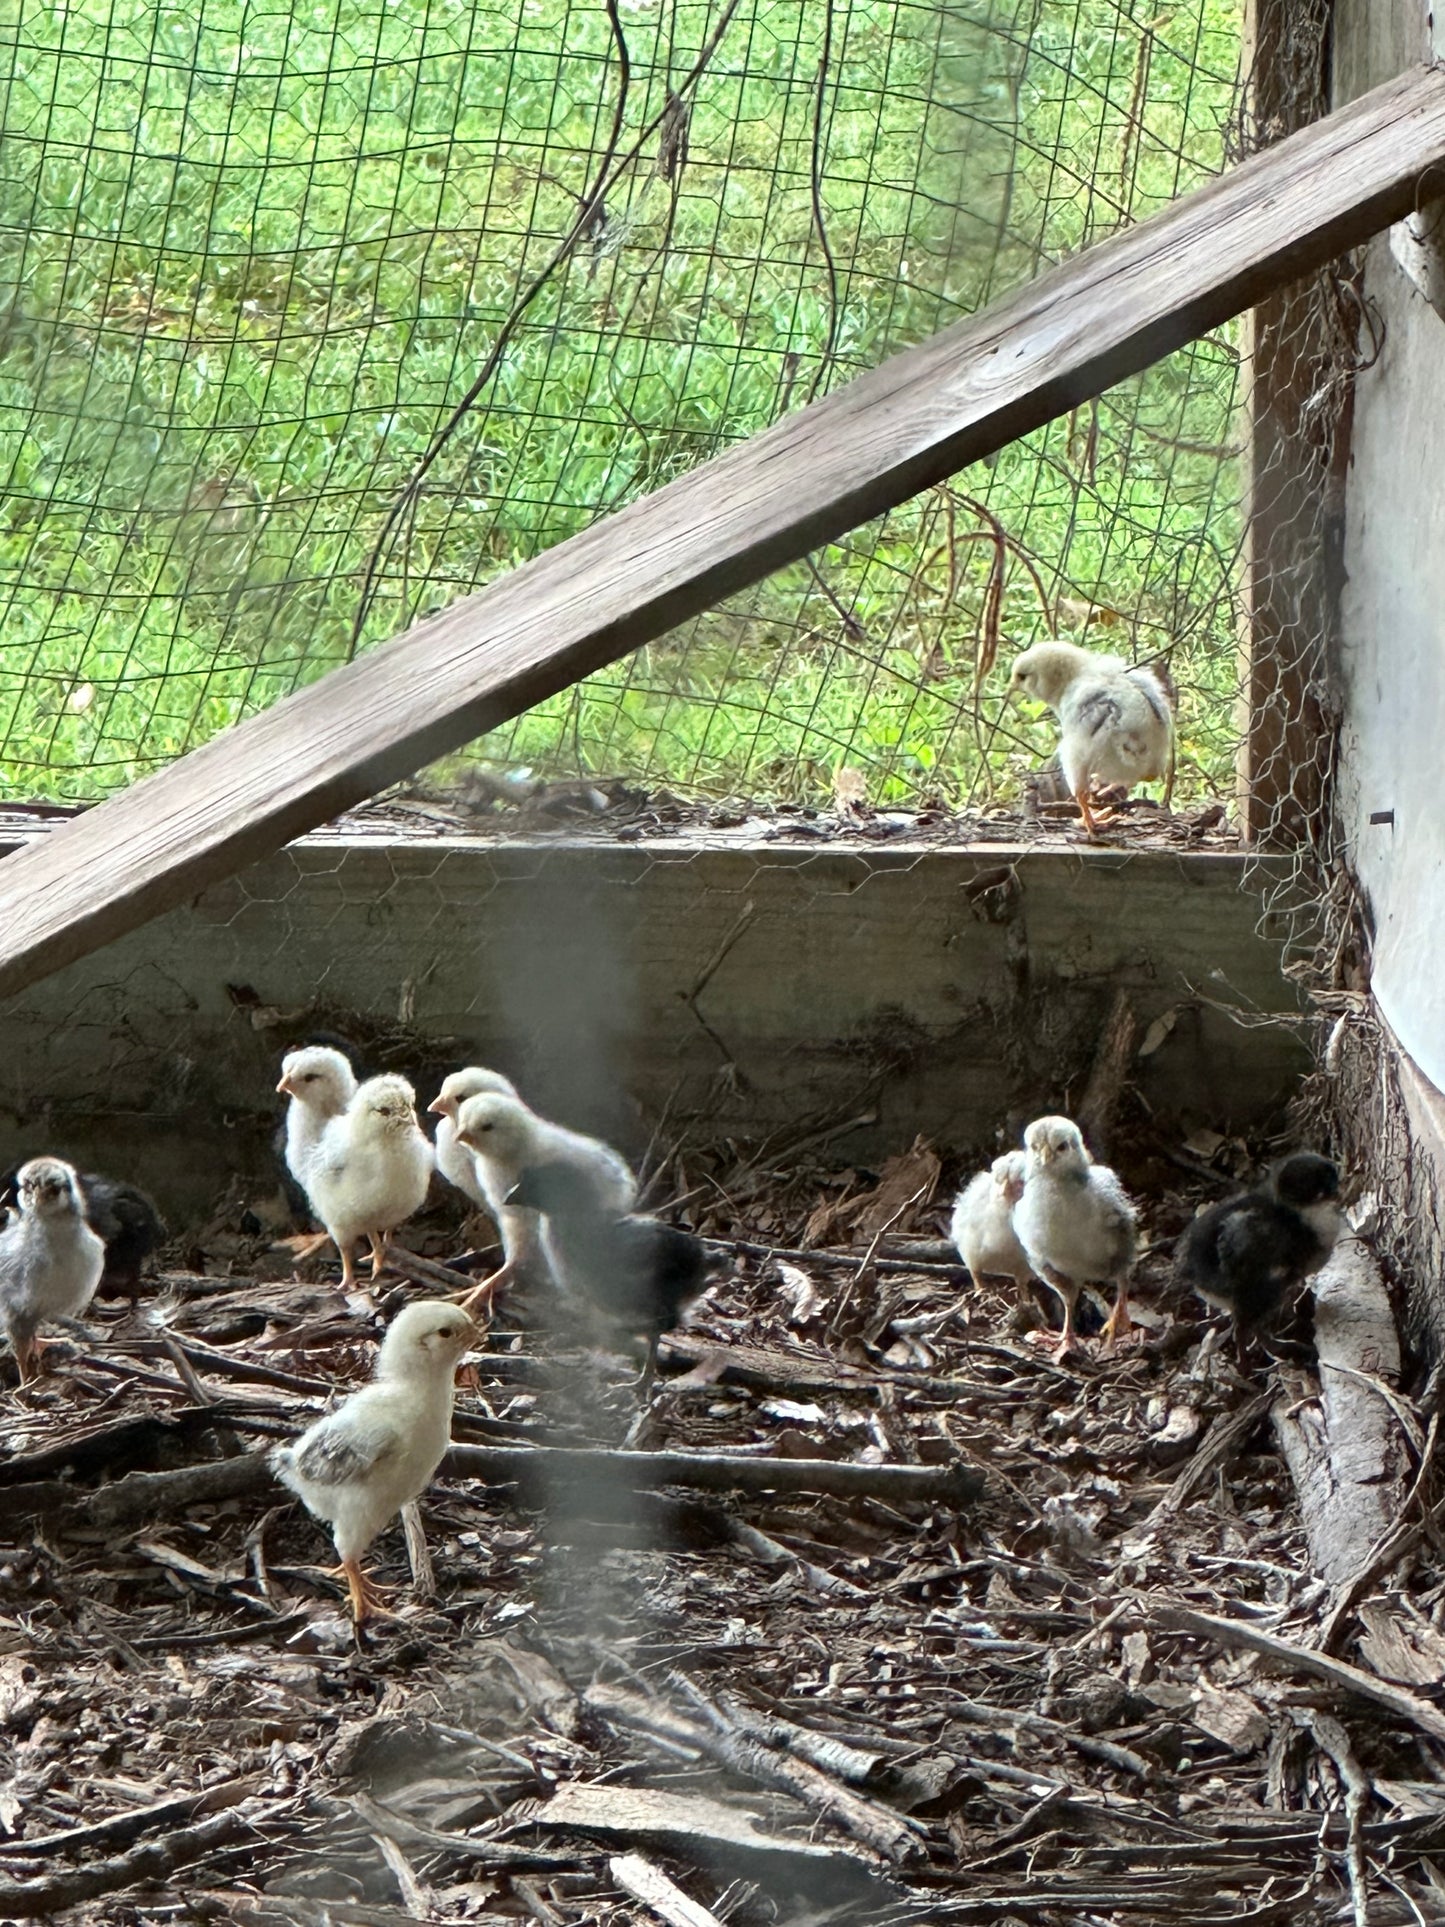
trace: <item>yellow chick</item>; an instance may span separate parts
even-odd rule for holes
[[[1097,654],[1068,642],[1044,642],[1024,651],[1014,661],[1009,693],[1023,694],[1052,708],[1060,723],[1059,759],[1067,785],[1091,836],[1099,824],[1090,804],[1093,786],[1122,785],[1129,789],[1146,782],[1163,781],[1165,808],[1172,798],[1174,753],[1172,692],[1161,669],[1131,666],[1117,656]]]
[[[360,1084],[345,1112],[329,1122],[307,1167],[305,1186],[312,1207],[342,1256],[343,1288],[355,1287],[354,1246],[364,1236],[371,1247],[373,1279],[379,1274],[390,1234],[424,1204],[433,1167],[433,1148],[416,1119],[414,1089],[404,1077],[387,1073]]]
[[[457,1118],[456,1141],[475,1156],[479,1179],[487,1193],[505,1201],[514,1192],[524,1172],[536,1166],[566,1166],[573,1175],[571,1193],[598,1219],[615,1220],[631,1212],[637,1193],[636,1179],[624,1160],[606,1144],[543,1119],[514,1097],[486,1092],[463,1101]],[[461,1302],[468,1307],[487,1302],[515,1275],[516,1265],[510,1255],[501,1269]],[[542,1248],[556,1283],[566,1286],[565,1261],[549,1239],[545,1217],[541,1229]]]
[[[481,1067],[469,1067],[448,1076],[428,1111],[438,1117],[435,1133],[436,1166],[445,1178],[494,1219],[502,1242],[505,1271],[509,1277],[521,1272],[546,1275],[547,1267],[540,1240],[540,1221],[536,1211],[506,1204],[492,1165],[482,1165],[471,1149],[456,1142],[457,1120],[462,1104],[472,1097],[493,1093],[521,1102],[514,1085],[501,1074]]]
[[[330,1525],[357,1626],[381,1608],[379,1595],[366,1579],[359,1563],[374,1539],[399,1511],[425,1491],[450,1444],[456,1366],[478,1331],[461,1307],[437,1301],[406,1305],[393,1322],[381,1346],[372,1383],[353,1394],[291,1444],[275,1448],[269,1456],[273,1470],[315,1517]]]
[[[1023,1192],[1013,1210],[1013,1227],[1036,1273],[1054,1289],[1064,1305],[1064,1325],[1056,1356],[1061,1359],[1075,1346],[1074,1315],[1079,1292],[1086,1283],[1111,1284],[1116,1288],[1115,1304],[1103,1331],[1107,1349],[1130,1332],[1126,1287],[1136,1250],[1136,1212],[1113,1170],[1093,1163],[1078,1127],[1066,1117],[1050,1116],[1033,1121],[1024,1132],[1026,1168]]]
[[[23,1164],[17,1178],[18,1207],[0,1233],[0,1317],[15,1357],[22,1385],[32,1378],[37,1327],[48,1319],[80,1317],[92,1300],[105,1264],[105,1244],[86,1222],[84,1201],[74,1167],[58,1158],[40,1157]]]
[[[955,1199],[949,1235],[975,1283],[985,1276],[1009,1277],[1024,1291],[1035,1274],[1012,1223],[1013,1209],[1023,1193],[1027,1162],[1023,1151],[1012,1151],[994,1159],[989,1170],[978,1173]]]

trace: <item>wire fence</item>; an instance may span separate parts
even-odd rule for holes
[[[554,0],[481,8],[466,0],[330,0],[306,9],[212,0],[182,11],[149,0],[13,1],[3,35],[0,179],[1,777],[9,795],[89,799],[133,779],[696,462],[1195,185],[1224,162],[1238,99],[1239,0],[1187,0],[1161,11],[1120,0],[707,0]],[[478,747],[487,760],[625,776],[694,793],[815,799],[847,764],[874,800],[994,798],[1052,746],[1050,728],[1003,705],[1003,675],[979,682],[991,653],[1053,632],[1134,657],[1168,653],[1181,689],[1182,794],[1226,792],[1234,772],[1241,538],[1238,341],[1224,331],[540,708]]]

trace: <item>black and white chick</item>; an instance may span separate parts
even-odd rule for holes
[[[707,1287],[711,1266],[706,1247],[695,1235],[652,1216],[630,1212],[619,1215],[600,1199],[589,1172],[573,1163],[551,1162],[525,1167],[507,1202],[540,1212],[543,1243],[561,1289],[580,1298],[617,1328],[647,1337],[649,1379],[659,1337],[676,1327],[685,1310]]]
[[[1026,1169],[1023,1193],[1013,1210],[1013,1227],[1036,1273],[1059,1295],[1066,1317],[1055,1357],[1062,1359],[1075,1346],[1074,1316],[1079,1294],[1085,1284],[1112,1284],[1116,1299],[1103,1333],[1107,1350],[1131,1331],[1126,1291],[1137,1248],[1135,1208],[1113,1170],[1093,1162],[1077,1125],[1065,1117],[1051,1116],[1032,1121],[1024,1133]]]
[[[105,1262],[105,1244],[86,1220],[83,1197],[74,1168],[61,1159],[42,1157],[27,1161],[18,1174],[18,1209],[0,1234],[0,1315],[15,1358],[22,1385],[33,1377],[37,1328],[47,1320],[79,1317],[92,1302]]]
[[[168,1229],[151,1197],[137,1187],[96,1173],[76,1172],[87,1222],[105,1245],[105,1260],[99,1290],[135,1297],[145,1263],[164,1240]],[[0,1202],[11,1208],[16,1207],[21,1166],[17,1166],[0,1178]]]
[[[483,1187],[516,1211],[526,1208],[514,1192],[525,1171],[544,1165],[566,1165],[574,1174],[575,1209],[589,1213],[594,1223],[620,1219],[630,1212],[638,1192],[634,1174],[619,1154],[603,1142],[542,1119],[518,1099],[495,1091],[468,1098],[459,1108],[455,1141],[474,1155]],[[514,1278],[517,1269],[510,1256],[501,1269],[461,1301],[469,1309],[490,1304],[494,1295]],[[569,1281],[558,1268],[558,1256],[543,1221],[541,1247],[555,1282],[566,1290]]]
[[[1059,758],[1066,783],[1091,836],[1099,825],[1090,800],[1095,786],[1123,785],[1128,790],[1142,782],[1163,781],[1165,808],[1172,798],[1175,742],[1172,683],[1162,665],[1130,665],[1119,657],[1093,652],[1067,642],[1050,641],[1032,646],[1014,660],[1009,691],[1022,693],[1051,707],[1060,722]]]
[[[1344,1228],[1338,1167],[1330,1160],[1312,1152],[1297,1152],[1276,1163],[1262,1187],[1208,1207],[1186,1228],[1174,1252],[1174,1284],[1230,1314],[1240,1354],[1255,1335],[1268,1331],[1299,1286],[1326,1262]]]
[[[361,1558],[383,1527],[428,1486],[449,1446],[457,1364],[478,1330],[458,1305],[423,1301],[405,1306],[388,1329],[377,1359],[373,1381],[314,1424],[296,1442],[273,1449],[269,1461],[277,1477],[298,1496],[314,1516],[330,1525],[357,1626],[381,1608],[379,1596],[362,1573]]]
[[[540,1221],[534,1211],[506,1204],[507,1177],[499,1175],[495,1161],[484,1160],[457,1139],[457,1121],[462,1105],[471,1098],[487,1094],[500,1095],[521,1103],[516,1087],[503,1074],[475,1065],[448,1075],[428,1110],[438,1118],[434,1141],[437,1167],[442,1176],[494,1220],[502,1244],[505,1278],[524,1273],[546,1277],[547,1267],[540,1240]]]

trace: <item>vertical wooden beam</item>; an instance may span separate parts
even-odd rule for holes
[[[1341,545],[1332,482],[1340,440],[1348,425],[1347,397],[1332,382],[1338,351],[1318,275],[1266,297],[1246,316],[1242,344],[1246,369],[1245,542],[1245,631],[1242,647],[1239,813],[1247,841],[1292,848],[1312,842],[1319,827],[1333,731],[1321,698],[1328,664],[1332,601],[1330,547]],[[1245,32],[1246,110],[1255,145],[1267,146],[1328,113],[1328,0],[1247,0]]]

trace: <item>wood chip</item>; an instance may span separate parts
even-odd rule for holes
[[[658,1868],[640,1855],[630,1854],[609,1859],[609,1870],[614,1880],[623,1891],[644,1904],[672,1927],[722,1927],[716,1915],[692,1899]]]

